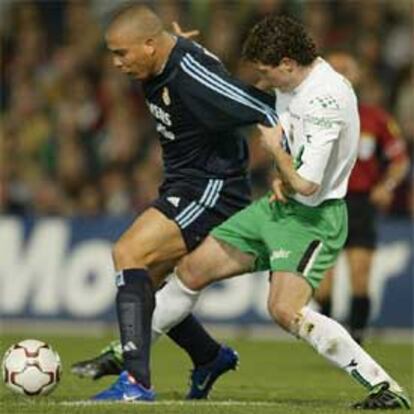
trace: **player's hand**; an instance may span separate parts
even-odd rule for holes
[[[370,200],[376,207],[382,211],[386,212],[390,207],[393,200],[393,191],[388,188],[382,184],[377,184],[371,191],[370,196]]]
[[[272,185],[272,190],[273,194],[270,197],[269,201],[272,202],[282,202],[283,204],[287,202],[287,199],[284,194],[283,185],[283,181],[279,178],[277,178],[273,180]]]
[[[200,35],[200,31],[198,30],[193,30],[185,32],[182,29],[178,22],[174,21],[173,23],[172,21],[172,26],[173,30],[176,35],[187,39],[191,39]]]
[[[283,148],[282,146],[283,130],[280,124],[276,126],[272,127],[266,127],[262,125],[257,125],[261,133],[260,139],[263,146],[269,152],[273,153]]]
[[[284,204],[287,202],[287,195],[292,193],[292,190],[285,184],[281,178],[277,177],[277,178],[273,179],[272,185],[272,190],[273,194],[269,197],[269,202],[280,202]]]

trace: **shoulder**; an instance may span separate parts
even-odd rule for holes
[[[320,112],[338,114],[351,111],[357,113],[357,98],[350,82],[345,78],[334,70],[330,65],[326,64],[322,72],[308,90],[304,98],[303,103],[305,111]]]
[[[205,62],[221,63],[220,59],[214,54],[197,42],[189,39],[181,38],[180,36],[179,40],[179,47],[181,51],[181,55],[190,54],[199,59],[207,61]]]
[[[219,58],[196,42],[186,39],[180,38],[180,49],[178,65],[180,69],[180,71],[188,74],[189,71],[194,72],[198,72],[207,69],[216,72],[216,71],[221,72],[226,70]]]
[[[354,90],[350,82],[343,75],[336,71],[334,69],[329,63],[322,59],[321,60],[321,65],[320,69],[314,79],[313,87],[310,93],[316,95],[330,95],[342,97],[353,97],[355,94]]]

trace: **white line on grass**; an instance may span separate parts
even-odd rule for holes
[[[225,401],[200,401],[194,402],[188,401],[166,400],[150,402],[132,402],[134,404],[138,404],[152,406],[169,406],[173,405],[180,406],[226,406],[243,406],[260,407],[273,407],[282,405],[281,403],[266,401],[231,401],[233,400]],[[67,406],[90,406],[103,405],[126,404],[131,404],[131,402],[122,402],[96,401],[63,401],[56,404]]]

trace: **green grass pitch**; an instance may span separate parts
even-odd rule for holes
[[[138,404],[131,403],[111,404],[89,404],[86,399],[109,384],[114,378],[94,382],[86,379],[79,379],[68,372],[72,362],[94,355],[110,338],[100,338],[65,336],[35,335],[36,339],[41,339],[51,344],[61,355],[64,370],[61,383],[54,393],[48,397],[28,399],[12,394],[4,386],[0,387],[0,412],[6,414],[47,413],[66,414],[148,413],[214,414],[218,413],[235,414],[279,414],[340,413],[355,412],[346,407],[364,396],[364,390],[345,374],[327,363],[304,344],[298,341],[288,342],[264,341],[250,339],[230,340],[229,344],[238,350],[241,360],[240,369],[223,376],[216,385],[208,402],[183,402],[183,396],[187,388],[190,363],[186,355],[165,338],[153,348],[153,381],[158,397],[156,403]],[[412,399],[413,395],[413,347],[409,344],[384,344],[375,342],[368,345],[368,350],[406,389]],[[13,343],[34,335],[0,335],[2,353]]]

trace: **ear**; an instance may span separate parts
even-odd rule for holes
[[[280,65],[288,72],[293,72],[297,66],[298,66],[296,61],[292,59],[287,57],[283,57],[280,62]]]
[[[152,56],[155,52],[155,40],[152,38],[148,38],[144,43],[144,49],[147,54]]]

